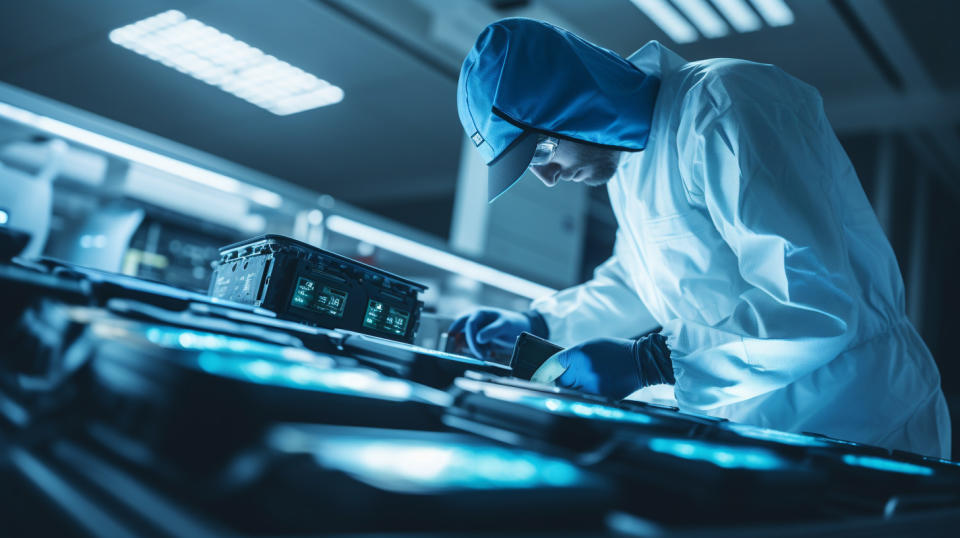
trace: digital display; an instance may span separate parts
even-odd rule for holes
[[[400,336],[405,335],[410,315],[408,312],[397,309],[375,300],[370,300],[364,317],[363,326],[369,328],[386,332]]]
[[[348,296],[347,292],[321,285],[315,281],[307,278],[299,277],[290,305],[337,317],[342,317]]]

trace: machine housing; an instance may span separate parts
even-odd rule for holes
[[[215,262],[209,292],[213,298],[260,307],[274,312],[279,318],[331,329],[344,329],[408,343],[412,342],[418,326],[423,303],[418,299],[425,286],[391,273],[284,236],[267,234],[222,247],[219,260]]]

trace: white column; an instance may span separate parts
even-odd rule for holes
[[[450,244],[452,248],[468,255],[479,256],[483,255],[487,237],[487,219],[489,211],[487,200],[487,167],[480,153],[465,135],[463,138],[453,213],[451,221]]]

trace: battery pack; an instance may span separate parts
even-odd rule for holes
[[[214,298],[263,308],[274,312],[279,318],[331,329],[345,329],[409,343],[413,341],[419,322],[423,303],[418,298],[426,286],[337,254],[279,235],[264,235],[222,247],[212,275],[209,293]]]

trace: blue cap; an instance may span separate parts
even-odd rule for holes
[[[645,74],[632,64],[612,51],[596,46],[561,28],[533,19],[511,18],[495,22],[483,30],[462,66],[458,86],[458,113],[465,132],[486,160],[488,167],[488,197],[491,201],[514,185],[530,164],[540,133],[625,151],[640,151],[646,146],[659,80]]]

